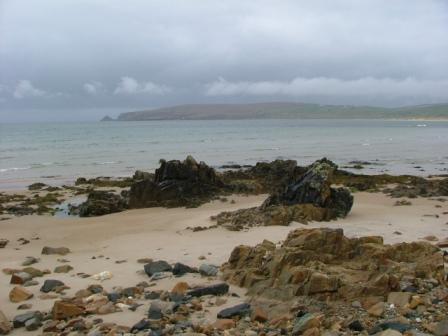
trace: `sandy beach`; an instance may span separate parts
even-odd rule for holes
[[[19,268],[26,256],[33,256],[41,259],[34,267],[52,270],[61,263],[56,260],[63,257],[39,255],[44,246],[58,247],[63,246],[70,248],[71,253],[64,257],[75,270],[67,274],[50,274],[37,281],[49,278],[61,280],[72,288],[65,293],[72,295],[78,290],[98,282],[91,278],[81,279],[76,273],[94,274],[103,271],[110,271],[114,277],[101,283],[108,291],[115,286],[133,286],[142,281],[149,281],[148,277],[143,271],[143,266],[137,263],[137,259],[148,258],[165,260],[170,263],[180,262],[196,267],[204,262],[220,265],[227,260],[233,248],[240,244],[256,245],[266,239],[276,243],[284,239],[289,231],[305,225],[294,223],[287,227],[282,226],[259,227],[235,233],[220,227],[193,233],[188,227],[214,225],[209,217],[223,211],[253,207],[261,204],[267,195],[251,196],[230,196],[235,203],[216,201],[192,209],[178,208],[171,209],[157,208],[134,210],[93,218],[60,218],[45,216],[24,216],[0,222],[1,237],[11,241],[0,253],[1,268]],[[386,243],[420,240],[427,236],[434,236],[441,240],[448,238],[448,206],[443,201],[420,198],[412,200],[412,206],[394,206],[395,201],[381,193],[370,193],[360,192],[354,194],[355,199],[352,211],[346,218],[330,222],[310,223],[306,227],[322,227],[343,228],[346,235],[352,237],[371,235],[382,235]],[[147,303],[141,302],[145,304],[134,312],[116,313],[103,316],[104,320],[131,326],[144,317],[147,310]],[[9,302],[8,294],[13,286],[9,284],[10,276],[1,273],[0,302],[1,310],[8,316],[16,316],[18,304]],[[33,309],[50,310],[54,300],[39,300],[39,286],[28,287],[35,297],[26,302],[33,304]],[[169,290],[179,280],[175,278],[159,280],[154,288]],[[210,281],[198,275],[190,275],[181,279],[191,284],[203,284]],[[216,306],[203,316],[213,322]],[[225,305],[231,305],[243,299],[232,298]],[[30,240],[27,245],[20,245],[19,238]],[[242,295],[245,289],[231,288]],[[16,330],[14,334],[21,334]]]

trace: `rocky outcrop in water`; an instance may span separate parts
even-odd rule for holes
[[[269,225],[287,225],[293,221],[304,223],[311,221],[326,221],[338,218],[345,217],[349,212],[353,204],[353,198],[348,189],[342,188],[331,188],[331,180],[337,167],[334,163],[324,158],[317,161],[308,167],[299,177],[295,178],[295,176],[284,177],[284,180],[294,180],[290,184],[286,185],[283,190],[271,194],[260,207],[239,210],[232,212],[224,212],[213,218],[219,225],[223,225],[232,230],[240,230],[245,227]],[[294,167],[291,174],[297,174],[297,170]]]
[[[223,184],[216,174],[214,169],[208,166],[203,162],[197,163],[190,155],[184,161],[174,160],[169,161],[161,160],[161,165],[156,171],[153,180],[148,179],[142,180],[133,184],[129,192],[129,206],[132,208],[138,208],[160,206],[166,206],[170,207],[179,206],[196,206],[213,198],[223,186]]]
[[[386,296],[391,292],[400,292],[409,288],[418,288],[425,285],[425,281],[440,284],[445,284],[445,276],[443,254],[438,248],[426,242],[403,243],[392,245],[384,245],[382,237],[377,236],[354,238],[345,237],[342,229],[300,229],[291,231],[282,245],[278,247],[272,242],[266,241],[254,247],[241,245],[234,249],[227,263],[222,266],[224,278],[231,283],[248,288],[250,295],[260,295],[268,298],[288,300],[297,296],[314,296],[324,299],[352,299],[369,296]]]

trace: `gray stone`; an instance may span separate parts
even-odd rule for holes
[[[41,291],[45,293],[48,293],[56,289],[56,288],[66,285],[61,281],[59,280],[49,279],[47,281],[46,279],[40,290]]]
[[[201,266],[200,264],[199,270],[200,274],[206,276],[216,276],[218,273],[219,269],[217,266],[209,264],[202,264]]]

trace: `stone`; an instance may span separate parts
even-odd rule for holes
[[[18,306],[17,309],[20,310],[30,310],[32,308],[32,304],[22,304]]]
[[[44,274],[44,272],[36,268],[32,267],[26,267],[22,269],[22,271],[27,273],[31,275],[32,278],[37,277],[42,277]]]
[[[22,266],[29,266],[38,262],[39,262],[39,259],[31,256],[27,256],[29,257],[26,257],[24,261],[22,262]]]
[[[411,293],[407,292],[390,292],[388,295],[388,297],[387,301],[389,304],[393,304],[398,307],[405,307],[409,302],[411,297]]]
[[[5,248],[6,246],[9,242],[9,240],[5,239],[0,239],[0,248]]]
[[[66,247],[56,247],[58,248],[50,247],[47,246],[43,248],[41,254],[46,255],[65,255],[69,253],[70,253],[70,249]]]
[[[330,292],[336,292],[338,289],[338,279],[319,272],[314,272],[310,277],[306,291],[307,294],[312,294]]]
[[[363,331],[365,329],[361,321],[357,319],[352,321],[348,324],[348,328],[351,330],[359,332]]]
[[[212,327],[219,330],[226,330],[231,329],[235,327],[235,321],[232,319],[219,319],[214,323],[213,322]]]
[[[28,300],[33,297],[33,293],[30,292],[24,288],[19,286],[16,286],[10,291],[9,296],[9,300],[12,302],[16,303]]]
[[[215,276],[218,274],[219,268],[217,266],[209,264],[201,264],[199,268],[199,272],[201,275],[208,276]]]
[[[75,304],[69,302],[61,301],[55,301],[52,310],[52,315],[54,320],[61,320],[76,317],[84,314],[85,310],[81,307]]]
[[[12,330],[12,326],[10,322],[3,312],[0,309],[0,335],[7,335]]]
[[[24,327],[26,322],[31,319],[36,318],[42,320],[42,313],[38,311],[33,311],[22,314],[20,314],[14,317],[13,322],[14,329],[15,328],[19,328]]]
[[[179,295],[184,295],[187,291],[189,288],[189,287],[188,283],[184,282],[178,282],[173,288],[171,291],[171,293]]]
[[[217,317],[220,319],[227,319],[232,318],[237,316],[242,317],[251,313],[251,307],[250,305],[246,303],[242,303],[222,310],[218,312]]]
[[[51,279],[47,279],[44,283],[40,290],[41,292],[48,293],[52,291],[65,285],[62,281],[58,280]]]
[[[292,335],[300,335],[307,330],[311,328],[320,327],[321,323],[321,316],[317,314],[310,313],[306,313],[306,314],[300,317],[296,318],[296,319],[293,326]]]
[[[42,326],[41,318],[35,317],[33,317],[25,322],[25,327],[27,331],[34,331],[38,329],[38,328]]]
[[[76,208],[73,208],[69,211],[72,213],[79,214],[80,217],[89,217],[102,216],[108,214],[120,212],[126,210],[128,206],[126,199],[119,195],[112,192],[105,191],[101,190],[94,190],[89,193],[86,201],[81,204]]]
[[[191,289],[191,290],[187,292],[187,294],[194,297],[198,297],[206,295],[223,295],[229,292],[229,285],[225,283],[220,283],[218,284],[210,285],[208,286]]]
[[[97,313],[101,315],[110,314],[115,312],[116,311],[113,302],[107,302],[107,303],[101,306],[97,309]]]
[[[173,275],[177,276],[181,276],[188,273],[196,273],[198,272],[196,269],[184,264],[178,262],[174,264],[172,271]]]
[[[379,336],[400,336],[403,334],[395,330],[391,329],[386,329],[388,330],[383,331],[374,335]]]
[[[162,318],[163,317],[162,310],[161,306],[158,304],[154,302],[152,302],[149,308],[148,313],[148,318],[152,320],[158,320]]]
[[[404,323],[395,321],[387,321],[381,323],[377,325],[371,330],[370,329],[369,334],[379,333],[379,332],[387,330],[393,330],[397,331],[401,333],[404,333],[412,328],[408,323]]]
[[[252,311],[252,315],[251,317],[252,321],[256,321],[262,323],[266,322],[268,319],[268,315],[266,311],[259,307],[257,307]]]
[[[369,315],[377,317],[381,317],[383,315],[384,311],[384,304],[383,302],[379,302],[370,307],[367,311]]]
[[[169,265],[166,261],[160,260],[158,261],[153,261],[145,265],[144,266],[144,270],[147,275],[151,277],[152,276],[156,273],[165,272],[172,272],[172,268],[170,264]]]
[[[69,265],[62,265],[55,267],[54,272],[55,273],[67,273],[71,271],[72,269],[73,271],[73,267]]]
[[[13,273],[10,280],[10,284],[15,284],[22,285],[28,281],[32,279],[32,277],[29,273],[23,272],[19,272],[17,273]]]
[[[447,336],[448,334],[448,319],[443,319],[443,320],[437,323],[434,330],[434,334],[438,336]]]

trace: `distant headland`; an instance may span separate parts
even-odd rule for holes
[[[392,108],[369,106],[339,105],[325,105],[305,103],[277,102],[270,102],[266,103],[236,104],[200,104],[180,105],[149,110],[121,113],[115,120],[109,116],[105,116],[101,121],[136,121],[159,120],[227,120],[250,119],[411,119],[434,120],[448,120],[448,104],[436,104],[420,105]]]

